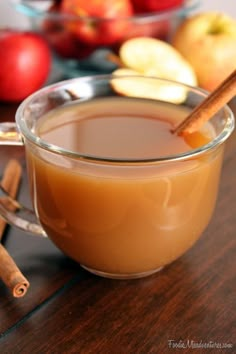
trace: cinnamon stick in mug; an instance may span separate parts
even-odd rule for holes
[[[11,291],[14,297],[21,297],[25,295],[30,284],[21,272],[12,258],[2,244],[0,244],[0,277],[5,284]],[[12,198],[15,198],[17,193],[21,177],[22,171],[20,164],[17,160],[10,160],[7,165],[4,172],[1,184],[5,191],[9,193]],[[6,222],[0,218],[0,242],[1,240],[6,226]]]
[[[195,108],[173,131],[173,133],[182,134],[190,134],[197,131],[199,128],[215,114],[236,95],[236,70],[234,70],[210,95],[197,106]]]

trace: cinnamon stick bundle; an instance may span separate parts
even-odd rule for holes
[[[0,242],[0,276],[2,280],[12,293],[14,297],[21,297],[25,295],[30,284],[21,272],[12,258]],[[22,171],[21,167],[18,161],[13,159],[8,162],[6,167],[1,181],[1,185],[8,194],[13,198],[15,198],[17,193],[21,177]],[[0,217],[0,241],[1,241],[6,225],[6,222]]]

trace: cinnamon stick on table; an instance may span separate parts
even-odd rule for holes
[[[0,278],[11,291],[14,297],[21,297],[25,295],[30,284],[21,272],[12,258],[0,242]],[[15,199],[21,178],[22,171],[21,167],[18,161],[13,159],[8,162],[6,167],[1,181],[1,185],[8,194]],[[0,217],[0,241],[1,241],[6,225],[6,222]]]
[[[11,159],[8,163],[5,168],[2,179],[0,183],[3,188],[13,199],[16,198],[17,193],[21,177],[22,172],[22,168],[17,160]],[[6,223],[4,219],[0,218],[0,240],[1,242],[6,225]],[[12,211],[14,211],[13,208]]]

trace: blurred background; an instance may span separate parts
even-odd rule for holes
[[[135,4],[147,4],[148,0],[137,1],[137,3],[123,0],[124,5],[130,2],[132,9],[124,21],[123,13],[116,12],[117,22],[101,21],[101,18],[104,14],[102,4],[114,4],[116,0],[100,0],[100,7],[91,0],[87,0],[88,6],[85,11],[91,11],[92,3],[98,12],[97,19],[93,20],[92,24],[81,17],[76,24],[76,28],[72,26],[71,19],[78,9],[77,6],[83,7],[86,2],[77,1],[80,5],[73,4],[73,10],[71,14],[71,0],[66,1],[68,8],[61,9],[62,3],[51,0],[28,0],[27,6],[24,10],[31,18],[16,10],[13,2],[19,6],[20,0],[0,0],[0,28],[16,28],[22,31],[31,29],[42,34],[50,46],[53,61],[48,74],[46,84],[60,79],[102,73],[110,73],[120,67],[119,49],[126,40],[136,37],[154,37],[171,43],[188,62],[192,67],[193,75],[197,80],[184,82],[193,86],[197,82],[199,86],[209,91],[213,90],[216,86],[220,82],[235,68],[236,53],[235,46],[236,35],[231,36],[230,41],[226,40],[228,33],[227,26],[219,26],[221,36],[215,36],[209,49],[209,43],[205,46],[207,49],[204,55],[212,59],[207,61],[208,65],[201,65],[202,57],[198,58],[199,48],[194,47],[191,43],[186,44],[187,37],[192,38],[191,26],[190,29],[191,36],[184,35],[186,40],[182,41],[183,33],[179,34],[180,41],[174,40],[178,26],[184,18],[191,14],[210,11],[217,11],[222,14],[229,15],[233,24],[232,28],[236,27],[234,19],[236,19],[236,3],[232,1],[214,0],[178,0],[176,10],[172,10],[177,4],[169,6],[170,2],[158,1],[154,4],[162,7],[159,14],[157,9],[154,16],[149,16],[148,9],[143,16],[142,8],[136,8]],[[158,75],[171,75],[168,70],[158,71]],[[2,58],[1,66],[3,71],[4,58],[2,54],[0,45],[0,58]],[[52,11],[58,11],[58,17],[46,17],[52,15]],[[12,67],[4,70],[11,76]],[[176,76],[168,76],[167,78],[178,81]],[[15,53],[12,57],[16,58],[16,67],[19,67]],[[220,57],[224,58],[222,63],[217,59]],[[65,19],[64,14],[72,17]],[[224,55],[217,55],[218,51]],[[216,22],[219,23],[219,15]],[[215,31],[211,24],[211,30]],[[125,62],[127,68],[131,68]],[[125,11],[129,11],[126,6]],[[149,9],[150,14],[153,11]]]
[[[28,20],[25,16],[21,14],[16,12],[11,5],[11,0],[0,0],[0,26],[12,26],[17,27],[28,28],[29,24]],[[200,9],[203,11],[210,10],[217,10],[222,11],[229,14],[235,18],[236,18],[236,1],[210,0],[200,0],[201,5]],[[46,4],[46,0],[40,2],[43,2]]]

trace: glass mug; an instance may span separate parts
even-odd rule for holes
[[[155,148],[155,143],[160,137],[155,123],[170,118],[172,126],[176,124],[208,95],[204,91],[183,84],[157,78],[137,77],[115,77],[111,75],[104,75],[71,79],[48,86],[31,95],[20,104],[16,114],[16,123],[1,123],[0,128],[1,145],[20,145],[24,143],[30,191],[34,212],[27,210],[17,202],[18,209],[36,215],[36,223],[23,218],[20,213],[13,213],[5,204],[0,202],[0,214],[9,223],[37,235],[48,236],[57,247],[92,273],[106,277],[122,279],[130,279],[146,276],[156,272],[182,255],[197,241],[210,221],[216,203],[224,148],[224,143],[234,129],[234,117],[228,106],[220,110],[204,128],[208,135],[208,140],[204,140],[201,144],[183,151],[168,150],[172,145],[172,138],[168,135],[163,151]]]

